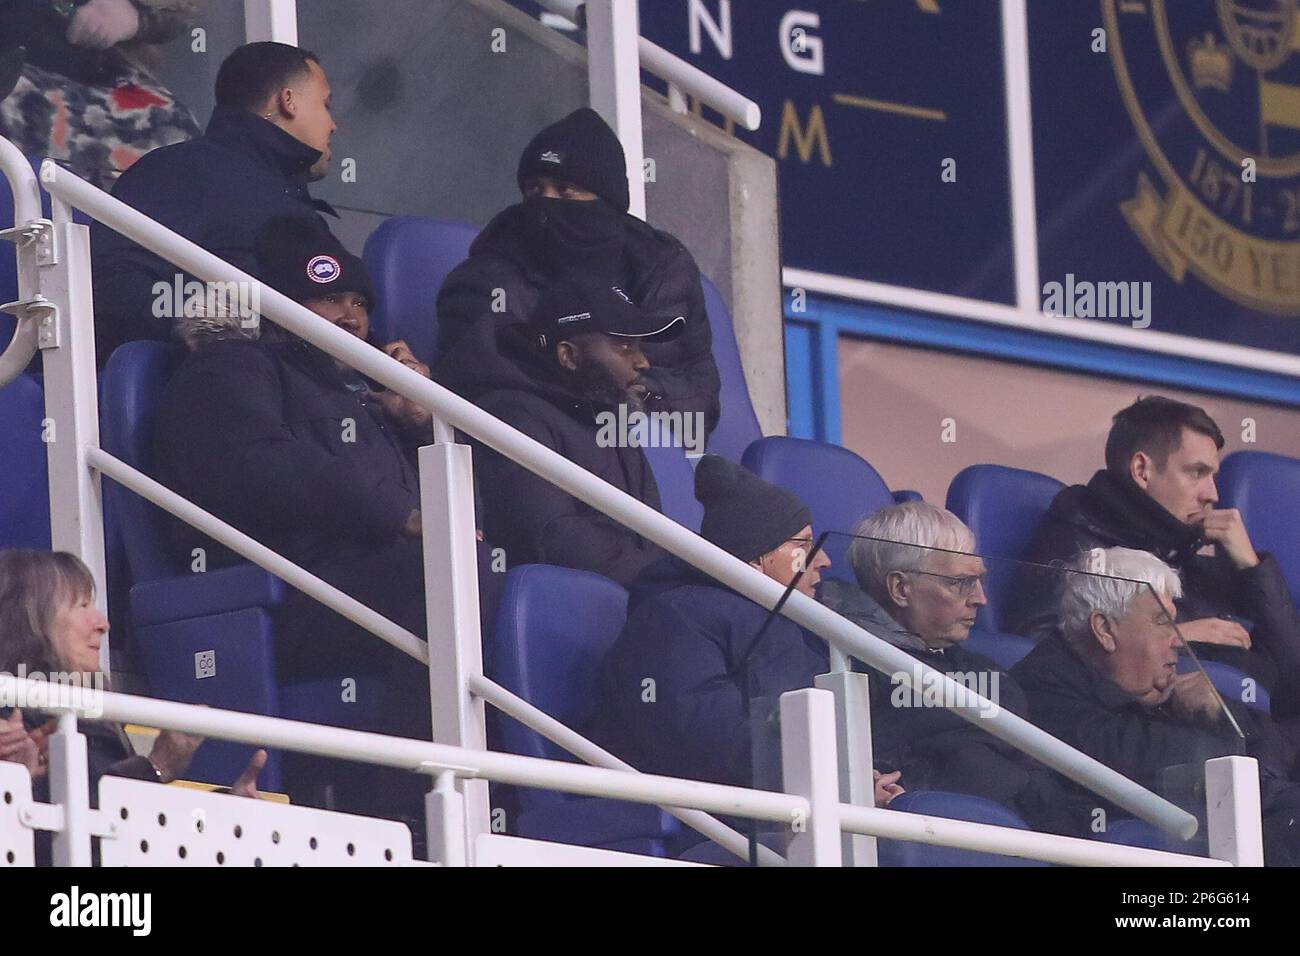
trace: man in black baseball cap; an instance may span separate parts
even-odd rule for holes
[[[622,290],[607,283],[568,280],[544,290],[529,321],[499,329],[491,321],[478,324],[439,364],[434,377],[502,420],[653,508],[660,509],[659,491],[640,443],[619,426],[654,395],[645,343],[668,341],[680,333],[685,320],[675,314],[656,316],[636,306]],[[508,565],[537,562],[597,571],[625,584],[663,553],[655,545],[486,446],[475,444],[475,472],[483,507],[481,526],[490,545],[504,549]]]
[[[528,323],[537,312],[541,294],[550,286],[569,279],[621,289],[629,300],[654,317],[682,317],[680,334],[665,340],[647,339],[643,348],[653,367],[644,374],[653,409],[699,415],[702,435],[712,431],[719,417],[719,374],[711,352],[711,334],[698,267],[680,240],[628,214],[629,192],[625,155],[615,133],[594,110],[582,108],[538,132],[523,150],[515,178],[524,200],[500,212],[471,245],[470,258],[456,268],[442,285],[437,304],[439,351],[446,354],[481,321],[498,327]]]

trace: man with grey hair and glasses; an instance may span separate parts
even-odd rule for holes
[[[1194,763],[1199,769],[1208,758],[1244,753],[1259,759],[1266,859],[1272,865],[1300,864],[1300,787],[1296,786],[1297,750],[1269,715],[1233,699],[1220,698],[1202,672],[1178,674],[1179,651],[1185,646],[1175,626],[1176,602],[1184,592],[1177,572],[1149,552],[1117,547],[1082,553],[1065,573],[1061,589],[1059,634],[1042,640],[1012,671],[1029,697],[1031,719],[1043,729],[1146,787],[1158,789],[1166,769]],[[1245,735],[1243,740],[1225,714],[1226,707]],[[1203,806],[1189,805],[1186,809],[1203,815]]]
[[[947,790],[985,797],[1015,810],[1035,829],[1068,834],[1086,834],[1091,804],[1073,798],[1062,777],[943,706],[950,703],[977,707],[983,717],[1003,707],[1023,716],[1029,712],[1023,691],[994,662],[962,646],[970,634],[979,610],[987,601],[984,590],[985,562],[976,552],[975,534],[952,513],[919,500],[882,509],[859,524],[847,555],[858,584],[824,577],[818,594],[822,603],[913,657],[918,663],[907,671],[887,675],[864,667],[870,680],[873,762],[877,770],[900,771],[911,789]],[[922,674],[922,663],[949,677],[958,686],[944,685],[934,675]],[[976,703],[975,693],[988,700],[987,704]]]

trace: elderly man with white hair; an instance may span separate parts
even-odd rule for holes
[[[1259,759],[1266,859],[1272,865],[1300,864],[1300,786],[1296,785],[1297,751],[1269,716],[1234,699],[1223,700],[1200,672],[1179,674],[1176,667],[1183,642],[1175,627],[1176,603],[1183,593],[1178,573],[1150,552],[1116,547],[1082,553],[1066,573],[1061,587],[1059,635],[1043,639],[1012,671],[1029,697],[1031,719],[1045,730],[1143,785],[1158,790],[1166,768],[1202,762],[1223,755],[1248,754]],[[1223,713],[1226,706],[1247,736],[1241,739]],[[1202,815],[1202,805],[1187,805],[1188,810]]]
[[[901,770],[909,788],[963,792],[995,800],[1019,812],[1036,829],[1073,834],[1086,834],[1091,805],[1066,788],[1061,777],[944,707],[945,703],[974,703],[973,691],[990,700],[982,714],[1002,707],[1024,716],[1028,711],[1025,696],[1012,678],[991,661],[963,646],[986,599],[983,587],[985,563],[975,552],[975,535],[952,513],[924,502],[909,502],[881,510],[858,525],[848,556],[859,584],[823,578],[819,594],[821,602],[919,661],[911,672],[886,675],[869,669],[874,766],[880,770]],[[960,686],[945,690],[936,680],[921,675],[921,662],[948,676]]]

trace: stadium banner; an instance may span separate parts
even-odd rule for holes
[[[1300,0],[1028,0],[1029,46],[1041,304],[1047,312],[1300,355]],[[780,178],[783,256],[787,267],[1008,304],[1014,300],[1006,104],[999,0],[658,0],[640,3],[642,34],[754,99],[764,110],[761,130],[727,129],[777,159]]]

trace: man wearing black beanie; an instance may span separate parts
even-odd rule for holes
[[[524,200],[500,212],[471,245],[470,257],[448,276],[437,299],[439,353],[445,356],[476,324],[487,323],[500,328],[528,321],[544,288],[564,279],[620,287],[647,313],[684,319],[684,332],[669,342],[647,343],[646,353],[653,370],[647,376],[647,410],[699,414],[705,433],[712,432],[719,418],[719,374],[711,352],[711,336],[698,267],[680,240],[628,214],[629,192],[624,151],[614,132],[595,111],[583,107],[538,133],[523,151],[515,177]]]
[[[630,589],[628,622],[601,665],[595,739],[641,771],[741,786],[759,785],[752,770],[750,700],[811,686],[816,675],[828,671],[826,644],[785,617],[775,616],[764,630],[769,611],[672,556],[647,569]],[[787,587],[801,568],[808,566],[796,588],[809,596],[830,561],[820,552],[809,560],[813,539],[810,510],[797,497],[725,459],[710,455],[702,457],[696,469],[696,495],[705,508],[701,535]]]

